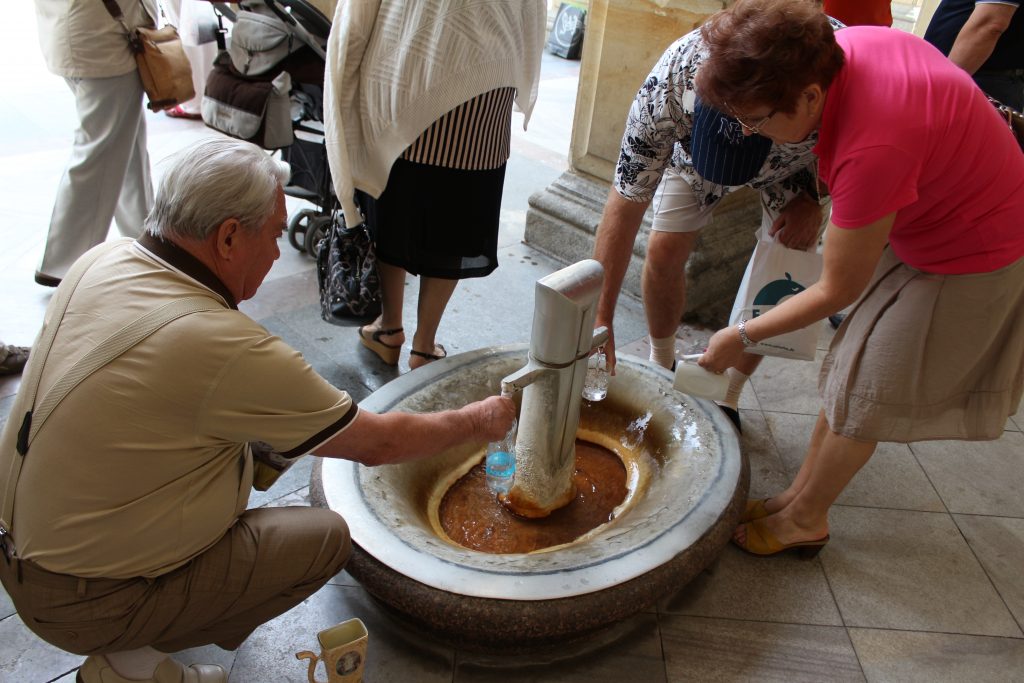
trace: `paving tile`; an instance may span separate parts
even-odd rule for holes
[[[317,632],[356,616],[363,621],[369,633],[365,679],[374,683],[451,683],[453,674],[454,652],[408,630],[390,618],[362,589],[328,585],[288,612],[260,627],[238,649],[229,679],[230,683],[252,683],[270,681],[277,683],[307,683],[307,664],[294,658],[296,652],[307,650],[319,652]],[[319,677],[323,678],[323,668],[318,667]]]
[[[819,350],[815,361],[803,361],[766,357],[752,377],[751,381],[762,409],[766,411],[798,413],[812,415],[817,415],[822,407],[817,391],[817,380],[824,352]]]
[[[0,376],[0,399],[4,399],[16,395],[21,383],[21,374],[15,375]],[[9,409],[9,405],[4,410],[5,416]]]
[[[946,511],[941,500],[907,445],[883,442],[869,461],[853,479],[837,500],[839,504],[939,512]],[[790,476],[795,476],[803,461],[817,418],[813,416],[787,413],[766,412],[765,415],[780,456]]]
[[[911,448],[950,512],[959,513],[1017,517],[1024,517],[1024,497],[1021,492],[1024,481],[1024,432],[1005,432],[999,440],[982,442],[942,441],[914,443]]]
[[[967,681],[973,683],[1019,681],[1024,680],[1024,641],[1014,639],[946,634],[850,628],[850,636],[868,681],[926,681],[930,683],[961,683]]]
[[[1005,427],[1005,430],[1010,431],[1018,431],[1016,432],[1024,431],[1024,401],[1022,401],[1015,414],[1011,415],[1007,420]]]
[[[300,308],[315,306],[319,304],[316,273],[312,267],[308,267],[303,271],[277,279],[265,281],[252,299],[239,303],[239,310],[254,319],[259,320]],[[288,245],[282,245],[281,249],[292,248]]]
[[[684,322],[679,328],[676,334],[677,340],[677,349],[680,354],[689,354],[700,353],[707,348],[710,338],[717,330],[707,326],[689,323]]]
[[[827,320],[821,325],[821,330],[819,336],[817,346],[817,350],[828,351],[836,331]]]
[[[1016,618],[1018,625],[1024,626],[1024,532],[1024,519],[962,515],[954,515],[955,521],[1005,603]]]
[[[640,614],[624,623],[625,628],[613,629],[617,637],[612,641],[588,642],[584,652],[577,652],[575,647],[555,646],[549,652],[500,657],[458,652],[454,683],[493,683],[513,681],[517,683],[618,683],[629,680],[653,683],[666,682],[665,669],[657,617],[652,614]]]
[[[346,571],[348,570],[343,570],[329,580],[329,584],[333,585],[355,587],[359,587],[362,585]]]
[[[831,542],[819,556],[845,624],[851,626],[1016,637],[1022,637],[1021,631],[948,514],[850,507],[834,505],[830,515]]]
[[[318,308],[308,307],[267,318],[259,321],[269,332],[278,336],[294,349],[300,352],[313,369],[331,384],[346,391],[358,402],[388,381],[397,376],[397,371],[386,367],[373,356],[371,364],[365,364],[356,357],[363,349],[357,348],[356,344],[335,336],[337,328],[319,320]]]
[[[672,616],[662,618],[661,626],[666,666],[669,681],[723,682],[728,681],[779,681],[788,683],[798,681],[865,681],[845,629],[841,627],[798,625]]]
[[[0,621],[0,680],[21,683],[29,683],[51,681],[78,667],[85,657],[65,652],[45,642],[29,630],[16,614]]]
[[[767,498],[782,491],[789,485],[791,478],[779,453],[764,414],[753,410],[741,410],[741,422],[743,429],[740,441],[742,450],[747,456],[750,468],[750,481],[749,498]]]
[[[265,505],[265,507],[310,507],[310,494],[309,487],[306,486],[269,501]]]
[[[14,402],[14,395],[9,395],[0,398],[0,429],[3,429],[6,424],[8,418]]]
[[[649,337],[645,336],[624,344],[617,339],[616,352],[618,355],[627,354],[645,360],[650,360],[650,348]]]
[[[0,620],[5,619],[15,614],[16,610],[5,588],[0,583]]]
[[[817,559],[806,561],[789,554],[771,558],[754,557],[730,545],[725,548],[718,559],[687,585],[658,604],[659,613],[756,621],[839,626],[843,623],[821,565]]]
[[[314,463],[317,456],[308,455],[299,458],[267,491],[251,491],[247,507],[252,508],[267,506],[279,507],[289,505],[308,505],[308,502],[304,503],[297,501],[308,499],[308,488]],[[296,498],[295,494],[302,491],[306,492]]]

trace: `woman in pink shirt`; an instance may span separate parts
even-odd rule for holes
[[[809,324],[857,303],[832,342],[818,379],[823,406],[801,469],[788,489],[770,499],[751,501],[733,540],[747,551],[764,556],[792,548],[813,556],[828,540],[828,509],[881,441],[908,442],[937,439],[996,439],[1021,400],[1024,375],[1024,159],[1009,129],[968,75],[923,40],[905,33],[877,27],[852,27],[836,33],[814,4],[779,0],[742,0],[712,17],[701,29],[710,53],[696,83],[701,97],[735,116],[749,133],[759,133],[777,142],[797,142],[818,130],[819,179],[831,192],[833,208],[825,242],[823,274],[820,281],[761,317],[721,330],[713,336],[700,364],[716,372],[735,364],[748,345]]]

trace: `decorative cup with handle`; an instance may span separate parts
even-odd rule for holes
[[[318,639],[322,650],[319,656],[309,650],[296,653],[296,659],[309,659],[308,674],[309,683],[323,683],[316,678],[316,664],[322,660],[327,674],[327,683],[361,683],[365,663],[368,635],[365,625],[359,618],[353,618],[318,633]]]

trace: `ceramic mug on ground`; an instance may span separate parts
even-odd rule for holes
[[[327,674],[327,683],[361,683],[366,655],[368,633],[361,619],[354,618],[319,632],[318,637],[322,651],[319,656],[309,650],[296,653],[296,659],[309,659],[308,677],[309,683],[322,683],[316,679],[315,671],[318,661],[323,661]]]

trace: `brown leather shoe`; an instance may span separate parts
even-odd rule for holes
[[[103,655],[93,655],[88,657],[79,669],[76,678],[77,683],[227,683],[227,675],[221,666],[196,664],[185,667],[169,657],[163,660],[157,667],[152,678],[139,680],[125,678],[117,673]]]
[[[62,282],[61,278],[45,274],[40,271],[36,271],[34,275],[34,279],[37,284],[48,287],[57,287]]]

